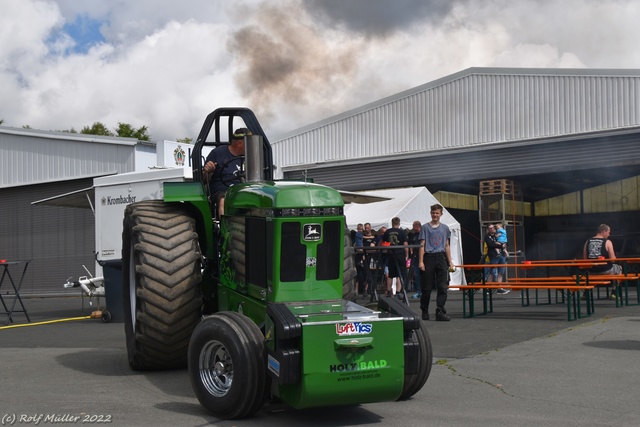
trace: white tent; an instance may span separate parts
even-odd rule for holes
[[[348,228],[355,229],[358,223],[370,223],[373,229],[376,230],[383,226],[389,228],[391,224],[391,218],[398,216],[401,220],[401,229],[411,229],[414,220],[418,220],[423,224],[430,222],[430,206],[440,202],[424,187],[415,187],[362,192],[371,195],[387,198],[390,200],[364,204],[353,203],[346,205],[344,209]],[[460,223],[444,208],[441,222],[447,225],[451,231],[451,239],[450,243],[452,260],[455,265],[463,265],[463,259]],[[466,284],[465,278],[461,268],[451,274],[451,284]]]

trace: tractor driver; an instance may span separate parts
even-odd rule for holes
[[[245,152],[244,137],[252,135],[251,131],[246,128],[239,128],[233,133],[230,145],[223,145],[216,148],[210,152],[205,161],[203,172],[205,182],[209,181],[209,187],[211,200],[218,208],[218,219],[224,214],[224,198],[226,190],[230,186],[241,182],[241,173],[243,158]]]

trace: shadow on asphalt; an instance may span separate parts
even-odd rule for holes
[[[606,349],[615,350],[627,350],[640,351],[640,341],[630,340],[617,340],[613,341],[604,341],[592,342],[584,343],[584,345],[590,347]]]

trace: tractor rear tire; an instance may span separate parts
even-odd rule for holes
[[[433,351],[429,335],[424,321],[420,321],[420,328],[413,330],[412,334],[414,339],[419,343],[419,362],[417,374],[405,375],[403,390],[399,400],[404,400],[409,398],[419,391],[425,384],[430,374],[433,360]]]
[[[193,333],[189,346],[189,375],[192,387],[200,403],[214,416],[225,419],[237,419],[251,416],[261,409],[267,397],[269,384],[266,366],[266,353],[263,334],[255,323],[242,314],[234,312],[220,312],[202,320]]]
[[[344,252],[343,275],[343,299],[355,302],[357,296],[355,282],[357,271],[355,265],[354,249],[352,244],[350,235],[348,230],[345,230],[344,243]]]
[[[187,365],[188,344],[191,335],[200,320],[202,301],[200,286],[201,280],[201,256],[195,222],[180,203],[165,203],[159,200],[149,200],[126,206],[123,231],[123,294],[125,329],[128,359],[131,369],[140,370],[183,368]]]

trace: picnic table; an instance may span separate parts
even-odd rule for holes
[[[617,258],[611,261],[622,265],[622,274],[625,279],[616,278],[616,280],[623,280],[624,288],[624,306],[635,306],[640,305],[640,258],[624,257],[626,258]],[[636,294],[636,303],[630,303],[629,298],[629,286],[630,282],[635,280]]]
[[[608,294],[610,286],[615,291],[616,299],[616,307],[640,305],[640,258],[625,257],[612,259],[602,258],[595,260],[580,259],[572,260],[552,260],[530,261],[530,264],[536,267],[570,267],[571,274],[573,274],[586,277],[586,282],[595,284],[597,291],[597,298],[600,299],[600,288],[605,286]],[[606,264],[610,262],[620,264],[622,268],[622,275],[602,274],[594,273],[589,271],[589,262],[595,262]],[[629,299],[629,286],[631,282],[635,282],[637,302],[631,303]]]
[[[536,303],[538,303],[538,290],[547,290],[549,300],[551,304],[551,291],[556,290],[556,302],[558,302],[558,291],[561,296],[561,302],[567,304],[567,317],[569,321],[592,315],[595,309],[593,298],[593,290],[596,285],[610,284],[610,280],[603,278],[591,279],[588,274],[580,274],[579,270],[584,270],[599,265],[605,265],[607,260],[569,260],[565,262],[559,261],[547,262],[543,261],[535,262],[526,261],[515,266],[528,270],[549,266],[564,266],[576,269],[576,274],[564,276],[540,277],[521,277],[517,275],[504,282],[486,281],[484,273],[480,275],[480,280],[470,282],[466,284],[458,284],[450,285],[449,288],[458,289],[464,292],[463,299],[463,317],[474,317],[475,313],[475,296],[479,291],[483,298],[483,314],[493,313],[493,292],[499,289],[521,291],[522,306],[530,306],[529,291],[536,290]],[[514,267],[514,264],[463,264],[455,267],[471,270],[482,270],[486,268],[507,267]],[[581,303],[582,299],[580,294],[584,295],[585,311],[583,312]],[[467,316],[467,303],[469,308],[469,315]]]

